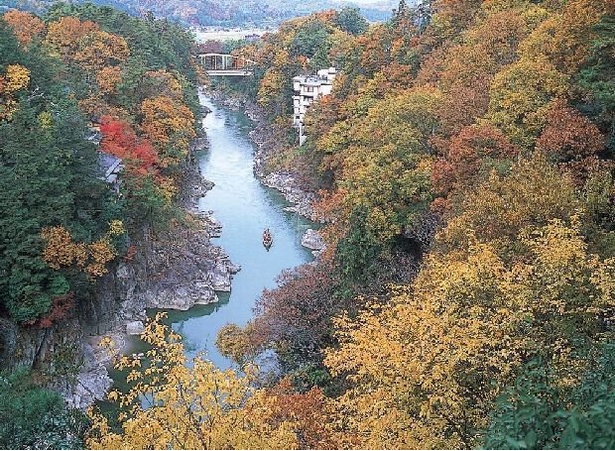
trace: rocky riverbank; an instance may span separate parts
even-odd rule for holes
[[[147,308],[177,309],[186,310],[194,305],[218,302],[217,291],[230,291],[232,276],[241,269],[232,263],[222,248],[211,244],[210,239],[219,236],[222,228],[211,212],[199,212],[197,201],[213,187],[213,183],[202,178],[195,164],[190,167],[179,200],[188,213],[185,220],[174,224],[168,232],[156,232],[146,229],[137,237],[133,237],[131,251],[99,281],[94,297],[81,302],[74,319],[47,329],[21,328],[11,324],[0,323],[2,347],[0,355],[6,368],[21,366],[36,367],[47,373],[56,374],[54,388],[62,393],[70,407],[84,408],[104,397],[112,382],[106,370],[112,358],[109,352],[109,343],[113,343],[117,353],[131,352],[126,346],[128,336],[138,334],[143,330]],[[242,110],[257,125],[251,135],[257,147],[254,157],[254,173],[267,185],[279,190],[292,205],[288,209],[313,219],[311,204],[314,194],[303,188],[298,174],[288,171],[268,171],[268,160],[279,151],[280,138],[267,122],[263,113],[257,106],[231,99],[221,99],[216,99],[230,108]],[[311,231],[302,244],[318,253],[322,241]],[[202,136],[195,141],[193,151],[204,150],[207,145],[206,137]]]
[[[307,188],[300,173],[296,171],[285,169],[272,169],[271,160],[281,152],[282,146],[286,139],[283,130],[278,130],[268,122],[265,111],[254,103],[238,97],[230,97],[225,93],[217,91],[211,91],[206,94],[226,107],[238,111],[244,111],[245,115],[255,123],[254,129],[248,134],[257,147],[254,156],[254,172],[264,185],[278,190],[291,205],[285,208],[285,210],[297,213],[313,221],[317,221],[312,205],[317,196]]]
[[[80,323],[83,330],[81,344],[82,366],[72,383],[63,383],[58,387],[71,407],[84,408],[104,397],[112,382],[107,373],[107,368],[115,354],[130,352],[126,345],[128,335],[137,335],[143,330],[147,308],[187,310],[197,304],[206,304],[218,302],[217,292],[230,292],[232,276],[241,269],[233,264],[222,248],[211,243],[210,239],[220,236],[222,226],[213,216],[213,212],[199,212],[198,202],[215,184],[200,177],[197,166],[193,164],[188,170],[180,197],[180,203],[186,211],[185,219],[174,223],[168,231],[156,232],[147,229],[133,242],[132,251],[104,277],[99,281],[98,296],[85,306],[80,313]],[[193,152],[206,149],[207,144],[206,137],[202,136],[195,141]]]

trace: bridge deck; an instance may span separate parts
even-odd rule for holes
[[[207,74],[210,76],[250,76],[254,73],[250,70],[206,70]]]

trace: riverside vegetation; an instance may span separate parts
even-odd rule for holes
[[[254,79],[214,83],[214,87],[258,100],[280,145],[266,154],[265,170],[295,171],[318,198],[315,209],[324,223],[326,248],[317,261],[280,275],[279,288],[262,293],[253,320],[244,327],[229,324],[217,337],[221,351],[234,359],[244,372],[220,371],[201,358],[187,363],[180,337],[154,319],[141,336],[152,346],[146,357],[124,357],[120,362],[131,384],[127,392],[109,395],[122,408],[118,417],[90,411],[83,427],[60,409],[52,412],[76,437],[92,448],[605,448],[614,448],[615,190],[613,179],[615,140],[615,4],[608,0],[427,0],[414,10],[401,1],[390,22],[368,26],[356,10],[328,11],[289,21],[257,43],[236,44],[233,53],[257,61]],[[161,224],[173,220],[172,203],[194,128],[190,39],[165,21],[139,21],[102,7],[52,8],[45,22],[23,13],[7,12],[1,24],[2,161],[0,183],[6,184],[2,220],[2,301],[5,316],[30,327],[45,327],[67,314],[122,249],[122,241],[140,221]],[[311,106],[306,116],[307,143],[296,148],[291,123],[293,75],[331,65],[339,69],[332,94]],[[84,128],[72,122],[85,115],[101,124],[101,147],[127,160],[121,203],[91,174],[94,148],[82,139]],[[281,377],[263,383],[252,361],[266,349],[277,351]]]

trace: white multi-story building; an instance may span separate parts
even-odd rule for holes
[[[305,136],[303,133],[303,120],[306,110],[315,100],[332,92],[332,87],[336,72],[336,68],[330,67],[331,68],[319,70],[316,75],[302,76],[297,76],[293,78],[293,87],[294,91],[293,102],[293,125],[298,128],[299,134],[299,144],[302,145],[305,140]]]

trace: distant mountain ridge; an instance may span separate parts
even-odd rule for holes
[[[292,0],[88,0],[94,4],[114,7],[136,15],[149,11],[158,17],[165,17],[189,25],[212,26],[227,26],[231,27],[275,25],[286,19],[309,14],[316,11],[330,9],[341,9],[345,7],[360,7],[351,3],[338,0],[304,0],[300,2]],[[392,9],[397,6],[398,0],[385,0],[360,8],[363,15],[370,21],[384,21],[390,17]],[[25,9],[40,13],[58,1],[52,0],[9,0],[3,3],[9,8]],[[80,0],[71,0],[66,3],[87,3]]]

